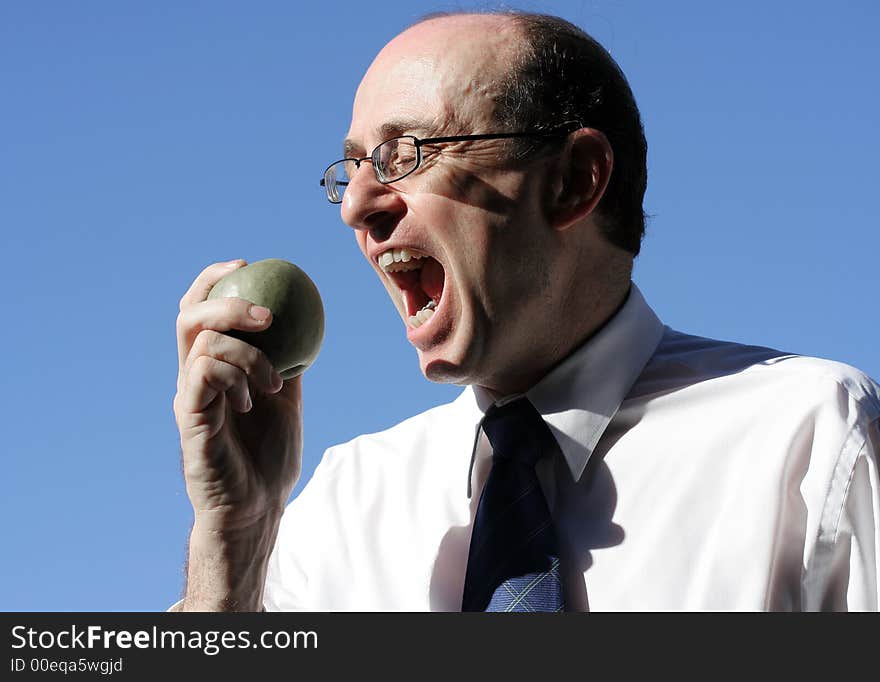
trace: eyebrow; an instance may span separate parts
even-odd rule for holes
[[[423,120],[414,118],[399,118],[384,123],[376,129],[376,135],[379,140],[383,141],[400,136],[406,133],[417,133],[421,134],[430,132],[432,128],[428,123]],[[350,138],[346,138],[343,143],[343,155],[347,158],[362,152],[364,150],[364,146]]]

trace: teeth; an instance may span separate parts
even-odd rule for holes
[[[429,320],[435,313],[436,303],[433,301],[429,301],[429,303],[414,315],[409,317],[408,321],[411,327],[417,328]]]
[[[426,256],[415,254],[404,248],[401,249],[390,249],[380,254],[377,260],[380,267],[386,272],[398,272],[418,269],[422,267],[422,263],[418,262]]]
[[[428,257],[410,251],[406,248],[397,249],[393,248],[380,253],[377,259],[378,265],[387,273],[417,270],[423,266],[422,260]],[[408,324],[414,328],[418,328],[433,317],[437,304],[434,300],[429,300],[427,304],[413,315],[407,317]],[[406,307],[407,301],[405,294],[402,299],[402,305]]]

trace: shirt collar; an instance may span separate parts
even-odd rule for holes
[[[655,351],[663,334],[663,325],[633,282],[626,302],[611,320],[525,394],[548,423],[558,443],[574,480],[579,480],[596,445],[635,381]],[[473,386],[474,396],[482,412],[494,401],[484,388]]]

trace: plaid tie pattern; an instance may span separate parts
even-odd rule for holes
[[[474,523],[462,602],[462,611],[512,611],[517,612],[562,611],[564,606],[559,571],[558,546],[548,507],[535,472],[535,465],[540,458],[558,450],[558,445],[542,417],[527,399],[522,396],[500,406],[494,405],[486,412],[481,425],[493,448],[493,464],[479,503]]]

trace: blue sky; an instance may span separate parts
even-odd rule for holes
[[[0,499],[0,610],[162,610],[179,597],[191,513],[181,476],[178,439],[171,408],[176,370],[174,326],[179,298],[202,267],[218,259],[284,257],[309,272],[322,293],[327,314],[325,342],[318,360],[305,376],[305,457],[300,489],[329,445],[392,425],[415,412],[454,397],[461,389],[424,380],[397,313],[316,181],[324,167],[339,156],[355,88],[373,56],[386,41],[425,12],[475,7],[467,3],[156,2],[3,2],[0,6],[0,223],[5,320],[0,349],[6,361],[2,394],[4,493]],[[876,314],[878,227],[875,204],[880,148],[876,2],[641,2],[585,0],[518,3],[518,7],[560,15],[582,26],[607,46],[627,74],[641,108],[649,144],[648,234],[633,277],[663,321],[679,330],[841,360],[880,378]]]

